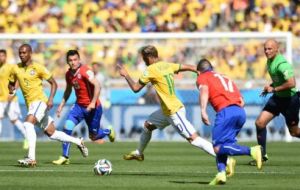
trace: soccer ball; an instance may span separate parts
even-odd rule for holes
[[[106,159],[101,159],[99,160],[95,163],[95,164],[93,169],[95,174],[98,175],[110,175],[112,171],[112,165],[110,161]]]

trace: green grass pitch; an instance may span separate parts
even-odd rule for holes
[[[300,142],[288,143],[279,142],[281,143],[268,142],[268,150],[270,161],[264,167],[262,171],[257,171],[255,167],[246,165],[251,158],[246,156],[240,157],[236,157],[237,161],[236,173],[232,178],[228,178],[226,185],[219,187],[212,187],[208,186],[209,181],[212,180],[217,171],[214,158],[201,151],[185,142],[150,142],[145,154],[145,159],[143,162],[133,161],[126,161],[121,158],[123,154],[135,149],[137,142],[121,142],[100,144],[87,143],[90,155],[86,158],[82,158],[78,150],[72,144],[71,157],[71,164],[64,166],[56,166],[51,164],[52,160],[57,159],[61,151],[61,147],[60,143],[54,142],[41,142],[37,143],[37,156],[38,166],[35,168],[22,168],[18,166],[17,161],[25,155],[25,151],[21,149],[21,142],[0,142],[0,190],[16,190],[20,189],[25,190],[40,190],[44,189],[59,190],[71,190],[80,189],[91,190],[95,189],[130,190],[137,190],[154,189],[152,190],[211,189],[221,188],[224,189],[234,189],[253,190],[262,189],[266,190],[270,189],[300,189],[299,175],[300,173]],[[109,176],[95,176],[93,172],[93,166],[96,160],[105,158],[111,161],[113,165],[113,173]],[[249,145],[254,145],[254,143],[246,143]]]

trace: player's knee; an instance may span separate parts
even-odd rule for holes
[[[257,128],[261,129],[266,127],[266,126],[264,122],[260,120],[256,120],[255,123],[256,128]]]
[[[44,131],[47,136],[50,137],[53,135],[56,129],[53,122],[51,122]]]
[[[151,132],[157,128],[156,126],[151,123],[147,121],[145,121],[144,126],[144,130],[147,132]]]

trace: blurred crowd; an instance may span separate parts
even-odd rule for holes
[[[215,31],[219,32],[230,31],[258,31],[262,32],[285,31],[291,31],[294,35],[293,60],[297,65],[300,61],[299,39],[300,35],[300,2],[296,0],[173,0],[41,0],[10,0],[0,1],[0,33],[103,33],[126,32],[204,32]],[[158,48],[160,57],[166,61],[193,64],[202,57],[206,57],[210,59],[218,71],[228,75],[235,79],[266,78],[265,59],[263,52],[263,41],[254,39],[240,41],[224,40],[220,42],[215,40],[197,41],[189,39],[181,40],[175,39],[150,41]],[[112,78],[118,77],[115,68],[115,64],[124,64],[137,79],[145,67],[137,50],[143,45],[150,42],[146,40],[117,40],[84,41],[79,39],[75,41],[62,40],[50,41],[31,40],[30,42],[34,49],[34,60],[46,65],[54,74],[56,78],[64,79],[64,74],[68,67],[65,61],[65,54],[68,49],[79,49],[83,62],[91,65],[97,63],[105,76]],[[8,51],[9,62],[14,63],[18,62],[17,47],[21,42],[14,40],[0,41],[0,46],[5,47]],[[285,52],[284,41],[280,51]]]
[[[263,48],[264,39],[221,39],[191,39],[166,39],[162,40],[152,40],[151,43],[157,47],[160,56],[163,60],[177,63],[196,64],[199,59],[205,57],[210,59],[216,70],[230,76],[235,79],[261,79],[267,76],[265,68],[265,58]],[[95,41],[85,40],[67,41],[62,39],[57,41],[32,40],[29,42],[32,46],[34,51],[33,58],[35,61],[45,65],[54,73],[55,78],[64,79],[64,75],[68,67],[65,55],[69,49],[78,49],[81,55],[81,59],[83,63],[90,64],[91,66],[95,64],[99,65],[99,69],[106,77],[113,78],[120,77],[116,71],[116,64],[124,64],[134,78],[138,78],[144,70],[146,66],[138,53],[139,49],[142,45],[148,44],[147,40],[132,39],[128,40],[103,40]],[[10,40],[6,41],[0,41],[0,46],[13,48],[7,48],[8,52],[8,63],[15,63],[19,61],[17,48],[23,42],[16,40]],[[178,74],[177,78],[195,77],[193,73]],[[281,42],[281,51],[285,53],[285,42]]]
[[[205,31],[259,31],[263,32],[278,31],[291,31],[296,35],[300,36],[300,6],[298,0],[190,0],[87,0],[6,0],[0,2],[0,33],[94,33],[117,32],[180,32],[184,31],[188,32]]]

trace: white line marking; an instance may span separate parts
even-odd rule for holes
[[[47,170],[49,169],[44,170],[31,168],[25,168],[23,169],[19,169],[15,170],[9,169],[4,169],[0,170],[0,173],[7,172],[59,172],[72,173],[76,172],[77,173],[81,173],[92,172],[92,170]],[[295,172],[285,172],[267,171],[260,171],[262,172],[256,171],[258,172],[234,172],[237,174],[285,174],[289,175],[298,174]],[[122,173],[127,174],[125,173],[134,174],[171,174],[174,172],[161,172],[151,171],[147,172],[131,171],[121,172],[123,171],[119,171],[116,173]],[[213,174],[216,172],[196,172],[194,173],[203,174]],[[185,173],[187,172],[182,172]],[[180,174],[179,172],[178,174]]]

